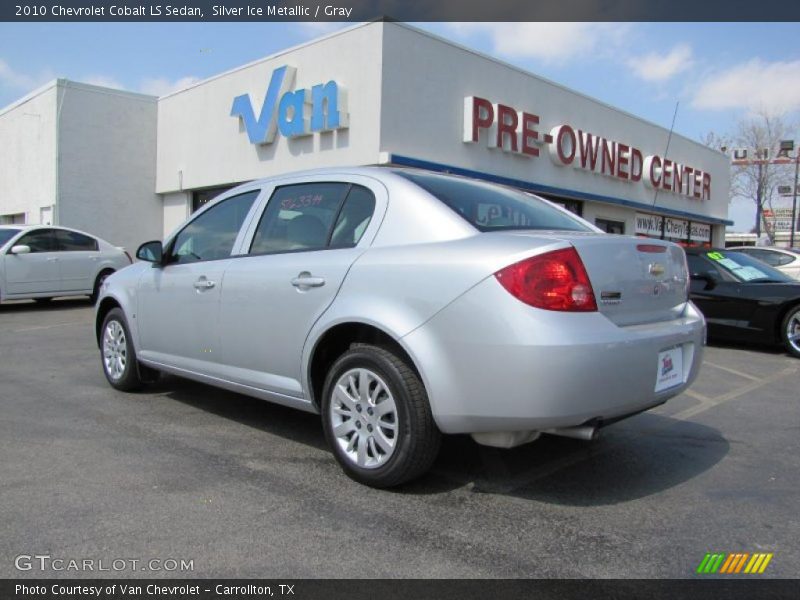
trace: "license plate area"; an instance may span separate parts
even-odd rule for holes
[[[655,392],[660,392],[679,385],[684,382],[683,369],[683,351],[681,346],[671,348],[660,351],[658,357],[657,371],[655,387]]]

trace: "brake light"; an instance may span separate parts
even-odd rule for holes
[[[556,311],[585,312],[596,311],[597,307],[591,284],[582,261],[574,246],[532,257],[511,265],[497,272],[495,276],[507,291],[521,301],[537,308]]]

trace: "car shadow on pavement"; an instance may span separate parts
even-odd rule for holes
[[[243,425],[323,450],[328,450],[323,433],[319,415],[310,413],[261,400],[189,380],[171,376],[163,376],[157,383],[148,385],[147,391],[156,393],[161,392],[171,399]]]
[[[20,300],[4,302],[0,308],[0,313],[16,313],[71,310],[91,308],[93,306],[87,297],[82,296],[59,299],[54,299],[48,302],[37,302],[33,300]]]
[[[721,461],[729,451],[729,443],[719,431],[708,426],[650,413],[645,413],[602,430],[598,440],[591,442],[547,435],[530,444],[507,450],[479,446],[466,436],[455,436],[447,438],[433,472],[418,482],[410,485],[406,491],[419,494],[436,493],[436,476],[469,485],[473,492],[509,495],[534,501],[560,505],[581,506],[609,505],[634,500],[667,490],[700,475]]]
[[[440,453],[430,472],[419,479],[394,489],[392,493],[420,495],[437,495],[464,488],[474,493],[502,494],[550,504],[578,506],[610,505],[633,500],[661,492],[700,475],[722,460],[729,451],[729,443],[718,430],[704,425],[651,413],[645,413],[603,429],[598,440],[589,442],[547,435],[532,443],[508,450],[480,446],[464,435],[444,436]],[[178,378],[167,376],[148,390],[225,419],[323,451],[327,460],[334,462],[325,440],[319,416]]]

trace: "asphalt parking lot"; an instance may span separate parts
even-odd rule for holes
[[[652,411],[606,428],[596,443],[544,436],[538,442],[509,451],[481,448],[465,437],[448,437],[430,475],[397,491],[375,491],[346,479],[327,450],[318,417],[171,377],[133,396],[110,389],[103,376],[93,335],[93,311],[86,301],[61,300],[44,307],[29,303],[3,305],[0,313],[0,577],[99,577],[99,572],[17,571],[15,556],[42,554],[64,559],[193,560],[192,572],[155,572],[129,568],[109,576],[242,577],[645,577],[691,577],[706,552],[774,552],[764,577],[796,577],[800,563],[800,443],[800,362],[775,349],[708,346],[701,376],[689,392]]]

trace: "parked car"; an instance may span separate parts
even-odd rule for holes
[[[88,233],[63,227],[10,225],[0,227],[0,301],[15,299],[34,299],[40,302],[45,302],[59,296],[89,295],[94,303],[101,284],[108,275],[131,264],[132,260],[126,251]]]
[[[691,298],[705,316],[710,337],[737,341],[770,344],[782,344],[790,354],[800,358],[800,283],[782,272],[739,250],[690,248],[686,250],[691,276]]]
[[[132,390],[163,371],[322,415],[323,430],[337,460],[350,477],[377,488],[401,484],[427,471],[437,454],[441,434],[469,433],[479,443],[506,448],[533,440],[542,432],[592,440],[600,427],[661,404],[684,390],[697,375],[703,350],[704,320],[688,299],[688,274],[683,250],[674,244],[607,234],[548,201],[512,189],[470,179],[409,169],[376,167],[314,171],[251,182],[227,192],[196,213],[167,240],[145,243],[136,254],[144,261],[111,276],[102,287],[96,313],[96,334],[105,376],[115,389]]]
[[[800,253],[797,249],[789,248],[763,247],[741,246],[727,248],[727,250],[736,251],[758,259],[796,280],[800,280]]]

